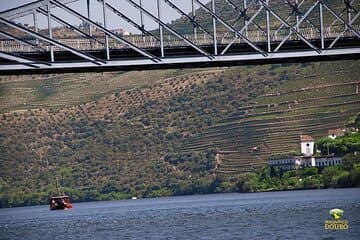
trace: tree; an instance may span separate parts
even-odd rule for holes
[[[336,187],[337,185],[338,175],[339,177],[342,171],[343,171],[340,166],[332,166],[330,167],[326,167],[323,171],[322,173],[323,175],[325,187]]]

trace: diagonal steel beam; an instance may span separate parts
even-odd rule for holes
[[[334,11],[329,7],[325,4],[323,2],[323,6],[334,16],[340,21],[345,24],[345,26],[349,28],[350,30],[354,32],[354,34],[358,36],[360,39],[360,34],[357,30],[353,28],[353,26],[348,23]]]
[[[347,10],[346,7],[338,14],[341,18]],[[335,25],[336,22],[340,20],[337,18],[329,25],[331,26]],[[357,14],[358,12],[355,8],[351,7],[352,10]],[[353,4],[355,0],[351,0],[353,1],[350,1],[350,6],[352,6],[352,4]],[[345,1],[344,2],[345,4]]]
[[[0,51],[0,58],[6,59],[11,61],[15,61],[27,66],[29,66],[33,68],[40,68],[39,66],[35,65],[34,66],[34,62],[26,58],[21,57],[14,54],[7,53]]]
[[[23,63],[24,61],[27,64],[40,64],[48,66],[52,66],[53,65],[49,62],[38,60],[34,60],[30,58],[23,56],[20,55],[16,53],[12,53],[6,52],[6,53],[2,51],[2,53],[7,54],[9,55],[7,56],[11,56],[15,59],[12,60],[17,61],[15,58],[19,60]],[[37,67],[38,67],[38,65],[34,65]]]
[[[155,62],[160,60],[159,58],[138,47],[125,39],[117,35],[105,28],[91,20],[63,4],[56,0],[50,0],[50,2],[51,2],[64,10],[88,23],[93,25],[97,28],[99,29],[106,34],[110,36],[116,40],[128,46],[132,49],[144,56],[148,57],[150,59]]]
[[[183,11],[173,3],[169,0],[163,0],[164,2],[174,9],[183,16],[189,19],[195,26],[195,27],[199,27],[202,30],[207,34],[212,37],[213,37],[211,33],[209,32],[201,25],[195,20]]]
[[[22,5],[18,7],[13,8],[2,12],[0,12],[0,16],[6,19],[10,20],[28,15],[33,13],[33,11],[40,7],[46,6],[48,2],[48,0],[37,0],[39,1],[30,2],[32,3]],[[64,4],[68,4],[70,3],[80,1],[78,0],[59,0]]]
[[[97,65],[100,65],[99,61],[100,62],[104,63],[106,62],[102,60],[94,57],[68,46],[57,41],[41,35],[31,30],[12,22],[1,17],[0,18],[0,22],[1,22],[9,26],[13,27],[30,35],[34,37],[49,43],[60,48],[67,50],[72,53],[80,57],[90,61]]]
[[[38,46],[38,45],[25,40],[15,36],[9,33],[5,32],[1,30],[0,31],[0,35],[1,35],[14,40],[22,44],[30,46],[36,48],[42,49],[42,48]]]
[[[158,41],[160,41],[157,37],[150,32],[144,29],[144,27],[139,25],[134,21],[121,12],[117,9],[107,2],[106,3],[106,7],[114,13],[136,28],[142,32],[144,34],[148,35],[152,37]],[[101,3],[104,1],[102,0],[96,0]]]
[[[310,8],[308,10],[302,17],[299,21],[295,26],[295,29],[299,27],[300,25],[314,9],[319,3],[320,2],[315,2],[313,6]],[[289,33],[275,49],[274,52],[277,52],[281,47],[289,38],[292,34],[293,32],[291,28]]]
[[[275,31],[273,35],[271,36],[273,37],[286,25],[282,23],[278,29],[276,30]],[[285,20],[287,22],[290,20],[294,12],[295,11],[292,11]],[[301,6],[305,1],[306,0],[302,0],[298,5],[298,7],[302,7]]]
[[[71,29],[86,37],[91,39],[101,44],[103,44],[102,42],[85,32],[79,29],[71,24],[51,13],[50,14],[51,18],[58,22],[59,23],[67,26]],[[45,16],[49,15],[48,14],[47,10],[43,9],[40,6],[36,11],[44,15]]]
[[[2,35],[9,38],[14,40],[22,44],[30,46],[41,50],[45,50],[45,49],[38,45],[17,37],[9,33],[4,32],[0,30],[0,35]],[[46,65],[50,66],[52,64],[47,62],[37,60],[36,62]],[[22,57],[16,54],[13,54],[15,57],[24,59],[28,59],[29,61],[33,62],[35,62],[30,59],[25,57]],[[7,53],[11,55],[9,52]]]
[[[124,0],[126,1],[155,21],[157,23],[163,27],[176,36],[184,41],[196,50],[206,56],[210,59],[214,58],[213,57],[212,55],[199,47],[191,41],[175,30],[169,26],[168,26],[162,21],[146,10],[141,6],[132,0]]]
[[[287,4],[293,8],[294,9],[295,9],[291,15],[294,13],[299,15],[302,16],[304,15],[302,11],[298,10],[305,1],[304,0],[299,4],[296,6],[292,3],[291,4],[290,0],[286,0]],[[315,27],[315,29],[319,31],[319,30],[316,25],[317,24],[313,23],[310,19],[305,19],[305,21],[309,23],[311,26]],[[288,22],[288,19],[286,19],[286,22]]]
[[[245,25],[240,31],[240,33],[243,33],[247,28],[261,12],[263,8],[263,6],[260,6],[260,7],[257,11],[252,17]],[[232,46],[239,37],[238,36],[237,34],[234,39],[229,43],[221,53],[221,55],[224,55],[228,49]]]
[[[243,10],[238,7],[232,0],[225,0],[225,2],[226,2],[239,13],[240,13],[239,17],[235,20],[235,22],[232,26],[232,27],[236,27],[237,23],[242,17],[246,20],[247,20],[251,19],[247,14],[246,12],[255,2],[254,0],[250,2],[246,9]],[[264,33],[265,33],[265,30],[253,20],[252,22],[258,29]]]
[[[247,0],[243,0],[243,5],[242,3],[244,10],[244,26],[250,18],[247,14],[246,14],[248,10],[252,7],[253,4],[255,9],[256,7],[256,2],[258,1],[254,0],[253,0],[249,3],[247,3]],[[255,22],[255,20],[253,20],[252,23],[259,29],[264,33],[265,33],[265,31],[260,25]],[[247,35],[247,31],[248,31],[246,28],[245,32],[246,30],[246,37]]]
[[[329,46],[329,48],[332,48],[341,37],[345,32],[349,30],[350,29],[346,26],[345,25],[345,29],[340,33],[339,34],[333,41]],[[360,16],[360,12],[359,11],[349,23],[351,24]]]
[[[221,23],[227,28],[232,31],[239,37],[242,39],[253,48],[265,56],[267,56],[267,54],[265,51],[258,47],[253,43],[245,36],[240,32],[232,27],[224,20],[220,17],[198,0],[194,0],[199,6],[213,17]]]
[[[300,37],[300,39],[304,41],[307,45],[316,50],[319,52],[320,50],[310,42],[299,32],[292,26],[289,24],[280,16],[275,12],[274,12],[272,8],[267,5],[263,0],[259,0],[260,3],[275,17],[281,22],[285,24],[290,30],[290,36],[293,32],[294,33]],[[319,2],[318,0],[317,0],[313,6],[313,7],[308,10],[307,14],[305,14],[302,18],[302,20],[304,20],[307,16]],[[276,52],[279,48],[279,45],[275,50]],[[297,25],[303,21],[300,22]],[[281,46],[283,44],[282,42]]]

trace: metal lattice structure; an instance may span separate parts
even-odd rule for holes
[[[179,67],[212,66],[242,64],[274,63],[279,62],[356,58],[360,57],[360,0],[334,0],[330,1],[320,0],[276,0],[188,0],[192,10],[188,13],[179,6],[175,0],[152,0],[157,11],[145,8],[142,0],[40,0],[16,8],[0,12],[0,74],[53,72],[101,71]],[[112,14],[136,29],[140,33],[125,36],[117,33],[108,28],[108,14]],[[169,24],[163,20],[162,15],[165,7],[173,9],[181,17],[176,24]],[[140,18],[136,19],[115,6],[114,2],[126,5],[127,8],[138,11]],[[102,23],[95,21],[91,15],[92,4],[97,4],[102,13]],[[70,20],[56,13],[59,9],[74,18],[81,20],[84,24],[80,27]],[[71,5],[80,1],[84,2],[86,9],[84,14],[75,10]],[[156,29],[146,29],[144,25],[144,16],[158,25]],[[39,30],[38,15],[47,18],[47,27]],[[15,21],[20,18],[31,15],[33,23],[21,24]],[[59,35],[59,29],[66,33]],[[56,27],[52,26],[55,21]]]

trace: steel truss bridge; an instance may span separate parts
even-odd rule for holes
[[[0,74],[52,73],[167,68],[235,65],[320,60],[360,58],[360,0],[207,0],[188,0],[192,10],[188,13],[174,0],[145,0],[153,2],[152,9],[145,8],[144,0],[40,0],[22,6],[4,11],[0,13]],[[109,29],[109,13],[115,16],[121,21],[125,21],[140,33],[124,36]],[[181,19],[183,28],[167,23],[163,19],[165,8],[175,10]],[[115,6],[118,3],[126,5],[128,9],[136,10],[139,15],[136,19]],[[101,13],[103,20],[101,24],[92,17],[95,4]],[[158,27],[152,30],[144,27],[145,18],[155,23]],[[21,24],[17,20],[29,15],[33,19],[30,24]],[[39,15],[47,20],[47,26],[44,30],[39,28]],[[72,5],[82,1],[84,13],[77,11]],[[80,19],[84,24],[80,27],[73,19]],[[64,35],[59,34],[59,26],[63,26]],[[65,18],[59,11],[64,12],[72,17]],[[220,6],[226,7],[227,11],[218,11]]]

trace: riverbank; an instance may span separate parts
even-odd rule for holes
[[[333,166],[321,168],[313,167],[283,172],[281,169],[265,167],[260,169],[255,172],[240,175],[236,177],[227,178],[223,176],[209,175],[204,179],[191,178],[185,181],[180,180],[175,183],[170,183],[164,187],[149,183],[144,190],[126,189],[122,191],[116,188],[113,182],[109,182],[108,185],[98,190],[94,189],[88,190],[80,190],[69,188],[64,188],[65,193],[71,197],[72,202],[82,202],[112,200],[130,199],[134,197],[139,198],[148,198],[200,194],[225,193],[230,193],[239,192],[243,193],[258,192],[283,191],[309,189],[344,188],[355,187],[360,187],[360,155],[349,154],[344,157],[342,166]],[[2,208],[9,207],[39,205],[48,203],[48,198],[51,194],[50,190],[45,192],[31,193],[1,194],[0,203]]]

